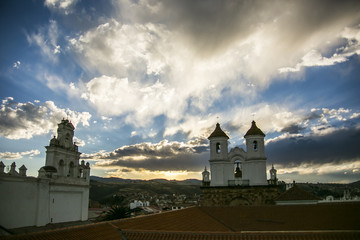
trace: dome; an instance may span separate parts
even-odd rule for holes
[[[51,172],[56,173],[57,171],[57,169],[55,167],[51,166],[45,166],[40,169],[40,170],[42,169],[46,172]]]
[[[229,139],[229,138],[225,132],[220,128],[220,124],[218,123],[217,122],[216,126],[215,130],[214,130],[208,138],[208,139],[216,137],[224,137],[228,139]]]
[[[252,121],[252,125],[250,129],[247,132],[244,137],[246,137],[252,135],[260,135],[264,137],[265,137],[265,134],[256,126],[256,122],[254,121]]]

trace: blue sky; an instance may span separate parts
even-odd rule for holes
[[[230,137],[230,147],[239,146],[245,148],[243,137],[254,119],[265,134],[268,169],[274,164],[280,180],[308,182],[352,182],[360,179],[360,33],[360,3],[356,1],[157,1],[108,0],[102,1],[64,0],[26,1],[0,1],[1,40],[0,53],[0,158],[8,167],[14,160],[19,168],[24,163],[30,175],[37,176],[37,170],[45,163],[45,148],[62,118],[68,118],[76,127],[75,134],[83,159],[91,163],[91,175],[143,179],[160,178],[175,179],[200,178],[204,166],[208,164],[209,152],[207,138],[218,121]]]

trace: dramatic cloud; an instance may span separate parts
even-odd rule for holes
[[[165,115],[171,124],[165,134],[174,133],[174,127],[181,123],[186,112],[196,115],[206,112],[225,93],[231,96],[240,96],[249,100],[270,84],[272,80],[279,72],[298,71],[303,67],[331,65],[345,61],[359,50],[358,36],[360,31],[356,25],[359,20],[358,3],[354,1],[346,1],[339,4],[332,1],[315,2],[311,1],[277,1],[273,2],[255,1],[228,1],[224,2],[210,1],[140,1],[136,2],[123,0],[114,3],[117,14],[100,25],[87,31],[83,34],[69,39],[70,46],[77,54],[83,69],[100,77],[89,79],[82,95],[100,114],[114,116],[128,114],[127,122],[136,126],[150,124],[153,117]],[[114,107],[109,107],[110,102],[115,103]]]
[[[87,91],[82,94],[82,98],[86,99],[97,108],[99,113],[113,116],[128,113],[127,122],[137,126],[147,124],[152,117],[163,114],[167,112],[171,115],[175,115],[176,112],[171,113],[172,109],[176,109],[181,104],[177,104],[175,95],[173,91],[166,89],[164,85],[158,81],[154,84],[149,86],[140,86],[136,83],[129,83],[128,79],[118,79],[115,77],[100,76],[102,77],[92,79],[91,81],[86,84]]]
[[[24,157],[25,156],[29,156],[29,158],[33,158],[32,157],[40,154],[40,151],[38,150],[29,150],[31,151],[19,152],[0,152],[0,159],[12,160],[16,159],[20,159]]]
[[[75,127],[80,123],[84,126],[89,126],[89,122],[91,115],[87,112],[76,112],[69,109],[63,109],[59,108],[51,101],[47,101],[43,104],[29,102],[25,103],[16,103],[13,98],[9,97],[2,101],[0,112],[0,136],[10,139],[19,139],[24,138],[29,139],[36,135],[40,135],[45,134],[51,131],[55,131],[60,120],[64,118],[71,120]]]
[[[324,182],[341,183],[345,183],[354,182],[359,180],[360,168],[360,160],[355,159],[352,161],[337,163],[313,164],[304,163],[296,166],[297,167],[288,167],[281,165],[275,165],[278,169],[277,173],[280,180],[287,182],[292,182],[293,180],[303,182]]]
[[[311,164],[334,163],[348,162],[356,159],[360,160],[360,151],[359,147],[360,137],[360,127],[352,128],[336,129],[327,134],[313,135],[282,139],[278,141],[267,143],[266,150],[270,163],[275,163],[280,164],[283,166],[297,166],[304,163]],[[326,131],[326,127],[324,129],[320,131]]]
[[[174,142],[169,142],[165,140],[155,144],[149,143],[142,143],[128,146],[124,146],[115,150],[112,152],[103,152],[103,151],[93,154],[83,154],[81,159],[93,160],[97,161],[96,166],[99,167],[113,168],[120,167],[128,169],[155,171],[200,171],[206,163],[208,152],[208,144],[203,141],[198,139],[186,143]]]

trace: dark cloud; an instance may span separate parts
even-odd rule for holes
[[[281,131],[282,132],[287,132],[291,134],[293,134],[300,133],[301,131],[306,129],[305,127],[301,127],[301,126],[296,124],[292,124],[288,126],[283,128]]]
[[[154,22],[166,24],[171,29],[176,29],[182,32],[182,37],[190,43],[199,54],[206,55],[213,54],[227,47],[236,41],[240,41],[245,39],[257,29],[262,28],[266,23],[277,22],[282,33],[281,44],[290,49],[299,46],[313,36],[312,34],[331,25],[341,24],[345,23],[356,24],[359,19],[360,2],[355,0],[347,1],[320,0],[318,1],[307,0],[303,1],[292,1],[282,0],[274,1],[252,0],[231,1],[203,0],[189,0],[177,1],[162,0],[164,1],[148,1],[145,8],[143,2],[138,2],[143,6],[136,9],[133,4],[129,10],[126,6],[120,6],[121,16],[129,16],[122,21]],[[158,11],[151,11],[151,8],[158,8]],[[278,34],[277,29],[273,30]]]
[[[207,162],[208,155],[207,153],[203,154],[195,154],[184,153],[175,155],[164,158],[149,157],[144,160],[134,160],[130,159],[126,160],[116,160],[109,163],[99,163],[98,166],[118,166],[122,167],[131,168],[137,170],[143,169],[153,171],[182,171],[186,170],[191,171],[198,171],[202,170]]]
[[[306,174],[298,172],[279,174],[278,175],[279,180],[283,180],[288,179],[294,180],[297,182],[310,182],[314,183],[319,182],[323,183],[330,182],[343,182],[344,180],[347,182],[354,182],[359,180],[359,172],[352,172],[350,169],[349,171],[339,170],[334,169],[334,171],[329,173],[320,173],[322,174],[316,173]],[[333,167],[336,168],[336,166]]]
[[[325,134],[318,136],[308,136],[297,138],[290,138],[268,143],[266,147],[266,151],[269,163],[274,163],[289,167],[296,166],[302,163],[312,163],[316,164],[331,163],[337,163],[349,161],[352,161],[357,158],[360,159],[360,150],[359,146],[360,140],[360,129],[356,128],[350,128],[348,129],[339,129],[329,134]]]
[[[28,139],[35,135],[47,134],[49,132],[55,129],[60,120],[65,117],[69,116],[75,127],[79,121],[88,126],[88,121],[91,116],[88,112],[78,113],[68,109],[66,110],[57,108],[53,102],[49,101],[45,102],[44,104],[28,102],[24,103],[17,103],[11,96],[3,100],[0,109],[0,135],[10,139],[17,139],[26,138]]]
[[[19,137],[20,139],[23,135],[27,135],[26,130],[29,126],[34,125],[40,125],[41,121],[46,115],[47,112],[45,108],[41,106],[37,106],[31,102],[23,103],[18,103],[13,100],[13,98],[9,97],[2,101],[0,112],[0,136],[3,136],[11,138],[18,138],[14,133],[19,132]],[[23,133],[21,135],[20,131]]]
[[[207,145],[193,145],[193,143],[204,142],[201,140],[192,140],[185,144],[178,142],[169,142],[164,140],[156,144],[148,143],[143,143],[122,147],[110,153],[83,154],[82,159],[93,159],[98,160],[97,166],[118,166],[135,169],[144,169],[152,171],[160,171],[181,170],[200,171],[207,162],[209,153]],[[113,160],[111,161],[101,161],[103,160]]]
[[[319,109],[318,111],[312,111],[305,119],[305,120],[309,120],[320,119],[322,117],[322,113],[323,112],[319,113]]]

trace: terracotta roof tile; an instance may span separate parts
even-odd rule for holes
[[[288,201],[305,200],[320,200],[322,199],[304,190],[296,185],[294,185],[294,186],[279,196],[275,201]]]
[[[186,240],[201,239],[273,239],[304,239],[308,240],[317,239],[360,239],[360,202],[353,203],[304,205],[268,206],[210,207],[196,207],[139,217],[111,221],[36,233],[7,237],[0,237],[0,239],[22,239],[27,240],[50,239],[56,240],[89,239],[95,240],[120,239],[136,240],[153,239],[182,239]]]
[[[217,123],[216,126],[215,130],[214,130],[208,138],[208,139],[216,137],[224,137],[228,139],[229,139],[229,138],[226,133],[222,130],[219,123]]]
[[[250,129],[248,130],[244,136],[245,137],[252,135],[260,135],[265,137],[265,134],[256,126],[256,122],[254,121],[252,121],[252,125]]]

